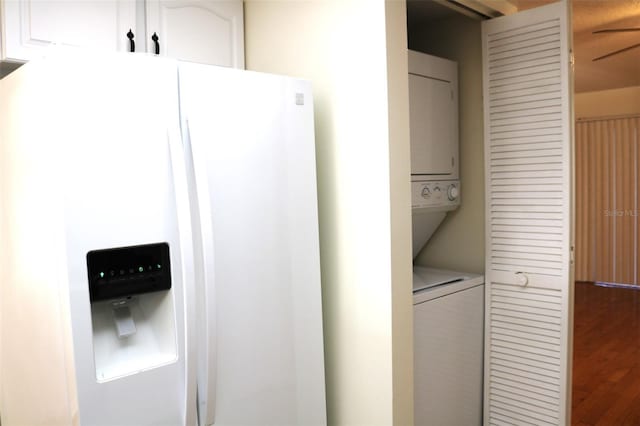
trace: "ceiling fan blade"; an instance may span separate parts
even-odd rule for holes
[[[631,32],[640,31],[640,27],[629,27],[629,28],[609,29],[604,29],[593,31],[592,34],[604,33],[625,32]]]
[[[640,43],[636,43],[636,44],[629,46],[619,50],[614,51],[602,56],[593,59],[592,61],[597,61],[626,51],[636,48],[640,47]]]

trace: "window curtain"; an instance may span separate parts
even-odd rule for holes
[[[579,281],[589,281],[635,285],[639,284],[640,249],[639,204],[638,190],[640,186],[640,151],[639,144],[640,115],[635,116],[578,120],[575,129],[575,181],[576,185],[575,210],[575,279]]]

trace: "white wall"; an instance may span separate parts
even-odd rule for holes
[[[459,84],[459,112],[461,205],[457,210],[450,212],[416,260],[416,264],[477,273],[484,273],[484,250],[485,246],[484,217],[484,168],[481,31],[480,22],[462,15],[458,15],[417,28],[409,33],[409,48],[453,60],[458,62]]]
[[[576,119],[594,117],[618,116],[621,115],[640,114],[640,86],[630,87],[600,91],[578,93],[574,95],[574,107]]]
[[[299,76],[312,80],[314,89],[325,348],[328,421],[332,425],[407,425],[413,423],[412,378],[412,328],[411,282],[408,106],[406,53],[397,50],[406,38],[405,2],[374,0],[245,0],[245,52],[247,69]]]
[[[389,161],[391,209],[392,299],[393,393],[394,425],[413,425],[413,322],[411,220],[410,176],[409,106],[406,16],[406,3],[402,1],[386,1],[387,71],[389,127]]]

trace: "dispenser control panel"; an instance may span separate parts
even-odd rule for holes
[[[90,302],[94,302],[119,298],[162,290],[167,290],[171,288],[171,278],[169,245],[165,243],[157,243],[144,245],[94,250],[87,253],[87,262],[90,296]]]
[[[436,209],[445,211],[455,209],[460,203],[460,182],[457,180],[444,180],[440,181],[412,181],[412,209]]]

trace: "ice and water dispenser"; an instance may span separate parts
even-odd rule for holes
[[[87,253],[87,263],[91,309],[94,353],[96,377],[99,382],[106,381],[163,365],[174,361],[177,357],[178,352],[176,336],[174,307],[171,295],[171,276],[170,249],[167,242],[134,246],[94,250]]]

